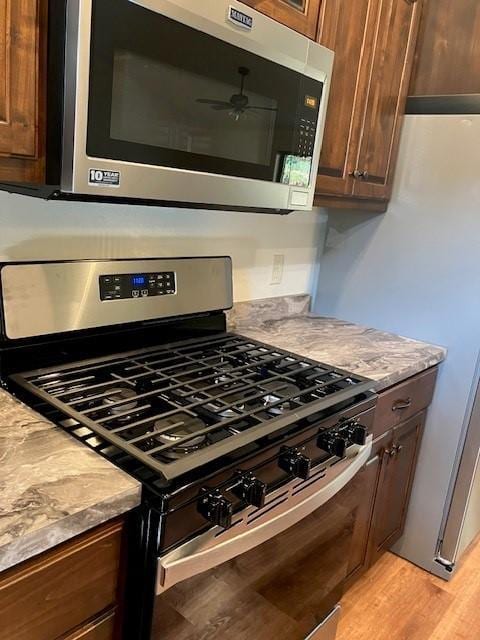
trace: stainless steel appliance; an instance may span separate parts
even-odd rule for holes
[[[441,527],[437,549],[436,562],[438,566],[436,573],[447,578],[453,575],[462,555],[480,533],[480,516],[479,512],[480,496],[480,384],[477,372],[472,389],[472,396],[470,404],[467,410],[466,427],[464,438],[459,444],[457,463],[451,481],[450,492],[445,506],[444,519]]]
[[[349,570],[350,549],[355,539],[366,474],[362,473],[372,449],[371,429],[376,399],[370,380],[226,331],[225,310],[232,306],[231,260],[227,258],[197,258],[4,264],[0,269],[2,300],[0,355],[0,377],[4,386],[87,445],[144,483],[143,502],[132,523],[130,618],[125,637],[129,640],[196,638],[327,640],[334,639],[343,585]]]
[[[467,556],[466,549],[480,534],[480,421],[477,391],[480,378],[480,296],[471,293],[478,290],[478,262],[480,230],[478,180],[473,168],[480,163],[480,115],[466,113],[464,96],[409,98],[398,165],[396,193],[391,206],[392,215],[381,220],[370,218],[359,225],[357,215],[347,213],[338,224],[332,218],[330,222],[336,234],[332,240],[336,250],[327,250],[321,258],[321,271],[314,310],[317,315],[350,318],[362,325],[379,327],[448,348],[448,356],[440,369],[433,403],[429,410],[403,537],[393,548],[396,553],[428,571],[448,580],[455,576]],[[443,180],[444,158],[456,158],[456,163],[447,163],[447,172]],[[429,230],[435,228],[435,244],[429,241]],[[453,207],[459,212],[452,225],[451,212]],[[408,299],[407,307],[398,301]],[[408,253],[403,247],[408,242]]]
[[[50,198],[101,199],[223,209],[285,212],[312,208],[333,57],[330,51],[235,0],[53,0],[50,4],[49,99],[48,110],[47,187],[3,185],[7,189]]]

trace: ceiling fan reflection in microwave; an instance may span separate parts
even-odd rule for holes
[[[241,77],[240,88],[240,92],[232,95],[229,101],[225,101],[213,99],[197,98],[198,103],[209,105],[212,110],[219,111],[226,111],[230,110],[230,115],[237,121],[248,111],[268,111],[275,112],[279,110],[274,107],[267,107],[249,104],[249,98],[245,93],[245,84],[247,76],[251,73],[249,68],[243,66],[239,66],[238,71]]]

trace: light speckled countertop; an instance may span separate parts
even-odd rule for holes
[[[448,353],[445,348],[341,320],[316,316],[309,313],[310,298],[306,295],[271,299],[238,304],[229,315],[230,329],[240,334],[324,363],[373,379],[375,390],[380,391],[442,362]]]
[[[130,510],[139,504],[141,488],[139,483],[124,473],[30,409],[21,404],[6,392],[0,389],[0,571],[13,566],[106,521]]]

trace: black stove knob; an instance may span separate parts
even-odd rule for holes
[[[368,435],[368,429],[364,426],[356,422],[348,423],[345,430],[345,434],[351,442],[357,445],[364,446],[366,442]]]
[[[213,524],[221,527],[225,529],[229,528],[231,525],[233,513],[233,506],[231,502],[225,498],[223,496],[219,490],[212,490],[204,489],[198,504],[198,510],[201,515]]]
[[[240,472],[238,482],[232,489],[232,493],[245,502],[250,505],[260,508],[264,506],[266,497],[267,485],[258,479],[251,473],[244,473]]]
[[[348,440],[337,432],[327,432],[329,431],[319,434],[317,442],[317,446],[331,454],[338,457],[344,457],[348,444]]]
[[[311,470],[311,460],[297,449],[285,447],[281,450],[279,461],[279,467],[283,470],[294,475],[294,476],[305,480],[309,478]]]

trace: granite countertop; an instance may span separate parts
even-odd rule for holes
[[[4,391],[0,389],[0,572],[51,548],[102,523],[134,508],[140,503],[141,486],[138,482],[83,445]]]
[[[445,348],[338,319],[318,316],[309,313],[310,299],[307,295],[264,300],[238,304],[228,318],[231,330],[248,337],[303,356],[329,364],[372,379],[375,391],[381,391],[443,361],[448,353]]]

